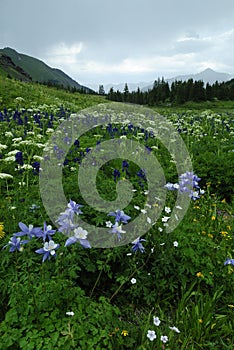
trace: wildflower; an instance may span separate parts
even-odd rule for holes
[[[176,241],[173,242],[174,247],[178,247],[178,242]]]
[[[121,335],[126,336],[128,335],[128,331],[127,330],[123,330],[121,333]]]
[[[170,207],[165,207],[164,209],[166,213],[170,213],[171,211]]]
[[[120,210],[116,210],[116,212],[111,212],[107,215],[109,216],[113,216],[115,217],[115,221],[118,222],[127,223],[127,221],[131,219],[131,217],[125,214],[124,211]]]
[[[164,343],[167,343],[168,341],[168,337],[166,336],[161,336],[160,340]]]
[[[213,214],[211,218],[212,221],[216,220],[216,218]]]
[[[171,218],[166,216],[165,216],[162,218],[162,222],[166,222]]]
[[[35,235],[39,238],[43,238],[43,241],[49,240],[50,242],[51,238],[51,234],[52,236],[56,231],[57,230],[52,230],[52,226],[50,225],[47,226],[46,222],[44,222],[44,226],[43,230],[42,230]]]
[[[74,214],[78,215],[84,213],[79,209],[83,206],[79,204],[78,204],[70,199],[69,204],[68,202],[67,207],[65,211],[61,213],[60,214],[57,220],[57,221],[60,225],[64,219],[68,219],[73,220],[74,216]]]
[[[132,284],[135,284],[136,283],[136,279],[134,278],[132,278],[131,281]]]
[[[59,244],[55,244],[53,240],[49,240],[49,242],[45,242],[44,245],[44,247],[37,250],[35,252],[39,254],[43,254],[43,258],[42,261],[43,263],[46,259],[50,259],[50,256],[56,256],[55,248],[56,249],[58,249],[60,245]]]
[[[70,316],[74,316],[74,312],[73,311],[69,311],[65,313],[67,314],[65,315]]]
[[[120,176],[120,173],[118,169],[114,169],[114,170],[113,174],[115,183],[117,181],[117,177],[119,180]]]
[[[201,325],[203,322],[203,320],[202,319],[198,319],[198,321]]]
[[[13,179],[13,176],[9,174],[5,173],[0,173],[0,179]]]
[[[121,234],[124,233],[126,233],[126,231],[122,230],[122,223],[120,226],[117,221],[113,226],[112,224],[112,228],[110,232],[110,233],[117,234],[119,241],[122,237]]]
[[[27,235],[29,239],[32,239],[33,236],[40,237],[42,235],[42,231],[41,228],[35,227],[35,229],[31,223],[28,227],[23,223],[21,222],[18,224],[21,230],[13,235],[17,237],[20,236],[22,236]]]
[[[66,247],[79,241],[80,244],[85,248],[91,248],[91,246],[89,242],[86,238],[87,238],[88,232],[82,228],[81,227],[77,227],[74,231],[74,236],[69,237],[65,243],[65,247]]]
[[[146,241],[145,239],[142,239],[139,237],[131,243],[133,244],[132,248],[133,252],[137,252],[135,251],[140,250],[141,253],[144,253],[145,252],[145,248],[143,246],[141,242]]]
[[[198,277],[204,277],[204,275],[200,272],[199,272],[195,275]]]
[[[5,236],[4,227],[3,223],[1,221],[0,224],[0,239],[4,237]]]
[[[106,227],[111,228],[112,226],[112,222],[111,221],[107,221],[106,223]]]
[[[154,330],[148,330],[147,336],[151,342],[152,341],[155,339],[156,339],[156,335]]]
[[[173,331],[177,333],[180,333],[179,329],[176,327],[175,326],[171,327],[169,325],[169,328]]]
[[[23,166],[24,163],[23,158],[23,153],[20,151],[15,154],[15,159],[16,163],[22,166]]]
[[[15,250],[22,251],[23,249],[23,247],[21,247],[21,244],[24,244],[28,242],[27,240],[21,241],[21,238],[19,237],[13,236],[8,243],[8,244],[3,247],[3,249],[7,247],[8,246],[10,246],[9,252],[14,252]]]
[[[153,316],[153,321],[154,325],[159,326],[161,322],[159,318],[160,317],[157,317]]]
[[[152,221],[151,220],[148,216],[147,219],[147,221],[150,225]]]
[[[227,259],[224,263],[225,267],[227,265],[234,265],[234,259],[228,258]]]

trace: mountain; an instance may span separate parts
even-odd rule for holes
[[[10,57],[3,53],[0,53],[0,73],[2,76],[9,77],[19,80],[28,82],[33,80],[32,79],[31,76],[27,73],[20,67],[15,65],[13,61],[12,61]]]
[[[223,73],[217,72],[209,68],[208,68],[203,71],[196,74],[182,75],[177,76],[173,78],[167,79],[164,80],[169,83],[170,86],[174,81],[186,81],[190,79],[193,79],[193,81],[197,81],[202,80],[205,84],[207,83],[211,84],[211,85],[217,81],[220,82],[225,82],[233,78],[233,75],[231,75],[227,73]],[[153,87],[153,83],[149,83],[148,85],[142,88],[142,91],[147,91]]]
[[[33,57],[20,53],[11,48],[0,49],[0,54],[8,56],[15,66],[21,68],[25,73],[31,77],[34,82],[44,83],[48,85],[53,85],[62,86],[65,88],[74,88],[78,90],[82,90],[86,92],[91,92],[93,91],[89,88],[81,85],[66,74],[62,71],[56,68],[52,68],[47,65],[42,61]]]

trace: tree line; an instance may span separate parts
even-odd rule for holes
[[[194,81],[190,79],[186,81],[174,81],[171,85],[163,79],[158,78],[154,83],[152,88],[147,91],[141,91],[139,87],[136,91],[130,92],[127,83],[122,92],[118,90],[114,91],[113,86],[106,95],[109,100],[113,101],[134,103],[139,104],[155,105],[169,103],[178,104],[182,104],[189,101],[198,102],[207,101],[211,101],[216,99],[221,100],[234,100],[234,79],[228,82],[219,82],[217,81],[213,84],[206,83],[206,86],[202,80]],[[99,85],[99,94],[105,95],[103,85]]]

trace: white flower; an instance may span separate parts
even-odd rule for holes
[[[163,230],[163,228],[159,227],[158,230],[160,232],[164,231]]]
[[[168,337],[166,336],[161,336],[160,340],[164,343],[166,343],[168,341]]]
[[[134,204],[134,208],[137,210],[140,210],[140,207],[135,205]]]
[[[52,256],[55,255],[55,250],[59,245],[54,243],[54,241],[52,240],[48,241],[50,242],[45,242],[44,245],[44,250],[46,251],[50,251],[50,253]],[[49,229],[50,224],[49,226],[48,224],[47,228]]]
[[[68,311],[67,313],[66,311],[66,315],[70,316],[74,316],[74,312],[72,311]]]
[[[134,278],[132,278],[131,281],[132,284],[135,284],[136,283],[136,279]]]
[[[181,210],[183,208],[181,206],[177,205],[176,208]]]
[[[174,327],[169,327],[169,328],[177,333],[180,333],[179,329],[177,327],[173,326]]]
[[[165,207],[165,211],[166,213],[170,213],[171,211],[170,207]]]
[[[21,166],[20,165],[20,169],[23,169],[30,170],[34,168],[29,164],[25,164]]]
[[[159,318],[154,316],[153,317],[153,321],[154,325],[159,326],[161,322]]]
[[[160,246],[166,245],[165,244],[165,243],[161,243]]]
[[[20,151],[16,149],[17,150],[13,150],[7,153],[9,154],[6,155],[11,156],[12,156],[19,152],[20,152]]]
[[[74,232],[74,236],[78,239],[86,239],[88,234],[88,232],[82,228],[80,227],[79,227],[75,229]]]
[[[151,224],[151,220],[148,216],[147,218],[147,222],[150,224]]]
[[[141,211],[144,215],[145,214],[148,212],[144,209],[141,209]]]
[[[0,150],[8,148],[6,147],[8,146],[1,144],[0,144]]]
[[[8,156],[10,157],[6,157],[4,160],[4,162],[15,162],[15,156]]]
[[[106,223],[106,227],[110,227],[108,228],[112,227],[112,222],[111,221],[107,221]]]
[[[173,242],[174,247],[178,247],[178,242],[176,241]]]
[[[0,173],[0,179],[13,179],[13,176],[9,174],[5,173]]]
[[[5,136],[8,137],[13,137],[13,135],[11,131],[7,131],[6,133],[5,131]]]
[[[125,255],[130,256],[132,255],[132,253],[128,253]]]
[[[156,337],[155,331],[151,330],[148,330],[147,336],[151,342],[152,341],[157,338]]]
[[[171,218],[166,216],[165,216],[162,218],[162,222],[166,222]]]

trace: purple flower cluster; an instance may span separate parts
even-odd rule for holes
[[[117,234],[119,241],[122,237],[121,234],[127,232],[122,229],[122,223],[127,223],[131,218],[131,217],[125,214],[124,211],[120,210],[116,210],[115,212],[111,212],[107,215],[109,216],[113,216],[115,218],[115,222],[111,227],[110,233]]]
[[[198,183],[201,179],[195,174],[192,172],[186,171],[186,172],[179,176],[179,183],[171,184],[173,183],[168,183],[164,186],[169,190],[177,190],[181,193],[187,193],[191,199],[195,200],[201,197],[199,195],[204,193],[204,191],[200,189]]]
[[[20,251],[24,250],[22,245],[28,243],[31,239],[36,238],[42,238],[44,243],[44,247],[35,251],[35,252],[39,254],[43,254],[43,263],[46,259],[50,259],[50,256],[56,256],[55,249],[59,248],[60,244],[55,244],[51,237],[56,231],[57,230],[52,230],[52,228],[49,224],[48,227],[45,221],[44,224],[43,228],[38,227],[34,227],[33,225],[26,226],[24,223],[20,222],[18,227],[22,230],[20,232],[14,233],[7,245],[6,245],[2,248],[10,247],[9,252],[13,252],[16,250]],[[28,240],[21,240],[22,235],[23,236],[27,236]]]
[[[78,242],[85,248],[91,248],[90,242],[86,239],[88,234],[88,232],[82,228],[78,226],[79,225],[75,223],[75,217],[83,213],[80,209],[82,206],[71,200],[70,200],[65,211],[60,214],[57,220],[57,222],[60,226],[59,231],[65,234],[66,235],[70,235],[73,230],[74,234],[69,237],[65,243],[65,246],[68,246],[77,242]]]
[[[42,261],[49,260],[51,256],[56,257],[56,251],[61,245],[56,243],[52,240],[52,236],[57,231],[52,229],[51,225],[47,225],[45,221],[43,227],[35,227],[31,224],[28,226],[21,222],[19,224],[20,231],[13,234],[9,241],[3,248],[10,247],[9,251],[12,252],[17,251],[15,250],[22,251],[23,249],[23,245],[27,243],[34,238],[43,240],[43,247],[34,251],[38,254],[43,254]],[[68,246],[78,241],[84,248],[91,248],[90,242],[86,239],[88,234],[86,230],[83,229],[73,222],[75,215],[83,214],[80,209],[81,205],[75,203],[74,201],[70,200],[65,211],[59,215],[57,222],[59,223],[60,227],[59,231],[69,235],[71,231],[75,231],[74,232],[73,236],[70,236],[65,243],[65,246]],[[27,236],[27,240],[21,240],[21,236]]]

